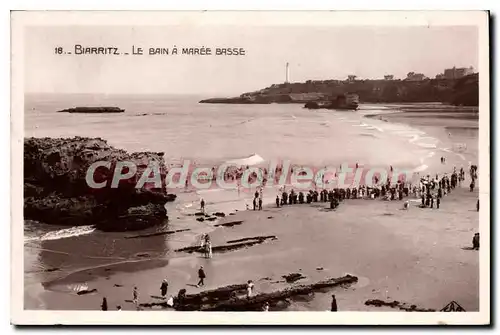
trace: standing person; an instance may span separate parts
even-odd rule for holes
[[[204,286],[204,280],[206,277],[206,275],[204,271],[203,266],[200,266],[199,270],[198,271],[199,283],[198,281],[197,287],[202,286]]]
[[[163,279],[162,283],[160,288],[162,297],[165,298],[165,297],[167,293],[168,287],[168,283],[166,279]]]
[[[254,212],[256,210],[257,202],[256,204],[257,199],[258,198],[254,197],[253,202],[253,208]]]
[[[248,280],[247,285],[247,297],[248,299],[252,296],[254,284],[252,280]]]
[[[478,212],[479,210],[479,200],[478,198],[476,206]]]
[[[134,287],[133,292],[133,302],[136,306],[137,308],[138,304],[138,298],[139,296],[137,287]]]
[[[120,305],[117,306],[117,311],[122,311],[122,309]]]
[[[434,208],[434,198],[432,195],[430,198],[430,208]]]
[[[103,311],[107,311],[108,310],[107,299],[108,298],[104,297],[103,298],[101,306],[101,310]]]
[[[475,250],[479,250],[479,233],[475,233],[475,234],[472,241],[474,251]]]
[[[270,311],[269,310],[269,303],[267,302],[265,302],[263,307],[263,311],[266,312]]]
[[[206,243],[205,248],[206,246],[206,257],[208,258],[212,258],[212,247],[211,242],[209,239]]]
[[[262,197],[259,197],[259,210],[262,210],[262,201],[263,203]]]
[[[200,202],[201,208],[201,210],[204,214],[205,210],[205,202],[203,198],[202,198]]]
[[[335,295],[332,295],[331,310],[333,312],[337,312],[338,310],[337,303]]]
[[[200,242],[200,248],[203,249],[205,248],[206,241],[207,237],[207,234],[202,234]]]
[[[436,208],[439,209],[440,207],[440,200],[439,196],[436,200]]]
[[[280,200],[278,194],[276,197],[276,203],[278,209],[280,206]]]

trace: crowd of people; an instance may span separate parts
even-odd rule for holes
[[[447,174],[421,177],[416,185],[400,180],[395,184],[391,184],[389,177],[385,183],[380,183],[375,176],[375,186],[361,185],[357,187],[326,189],[319,191],[315,189],[307,192],[291,190],[287,191],[285,186],[276,197],[276,207],[280,207],[297,204],[328,203],[331,209],[336,209],[343,200],[350,199],[382,199],[388,201],[402,200],[406,197],[412,196],[416,199],[421,199],[420,208],[440,208],[441,199],[465,181],[465,172],[463,168],[458,171],[454,167],[451,175]],[[212,246],[209,234],[202,234],[200,246],[206,258],[212,258]],[[263,196],[263,186],[253,194],[253,210],[262,210]],[[186,289],[181,289],[175,298],[171,295],[167,301],[167,305],[182,304],[186,297]],[[478,169],[476,165],[470,165],[469,172],[471,182],[469,186],[469,190],[473,193],[478,175]],[[197,272],[199,280],[196,287],[204,286],[206,277],[205,269],[201,265]],[[254,281],[248,280],[246,288],[246,296],[249,300],[254,294]],[[161,283],[160,289],[161,297],[167,300],[168,282],[165,278]],[[132,301],[140,311],[138,290],[135,286],[132,293]],[[479,233],[475,233],[473,240],[473,249],[479,249]],[[232,171],[234,174],[229,173],[228,178],[236,178],[242,174],[243,168]],[[331,311],[337,311],[336,297],[332,294]],[[103,311],[108,310],[108,304],[105,296],[100,304]],[[262,307],[262,311],[269,311],[269,303],[265,302]],[[205,213],[205,203],[202,198],[200,203],[201,211]],[[409,201],[404,201],[403,209],[409,209]],[[445,159],[441,156],[441,163],[445,164]],[[479,210],[479,199],[475,207]],[[117,306],[117,310],[121,311],[121,306]],[[279,167],[276,172],[280,172]]]

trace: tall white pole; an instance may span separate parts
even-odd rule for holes
[[[287,61],[286,66],[286,78],[285,83],[289,83],[289,64]]]

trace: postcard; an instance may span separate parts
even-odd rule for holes
[[[489,13],[485,11],[12,11],[12,35],[12,189],[11,319],[13,324],[236,325],[364,325],[399,324],[414,325],[465,324],[488,325],[490,321],[490,194]]]

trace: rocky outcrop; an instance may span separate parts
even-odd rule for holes
[[[398,308],[405,311],[410,312],[434,312],[437,310],[433,309],[430,309],[422,308],[412,304],[412,305],[405,303],[397,301],[385,301],[378,299],[371,299],[366,301],[365,300],[365,305],[370,306],[380,307],[383,306],[394,308]]]
[[[58,112],[65,113],[88,113],[92,114],[109,113],[121,113],[125,112],[125,110],[117,107],[74,107],[76,108],[71,108],[58,111]]]
[[[296,296],[313,294],[314,292],[337,286],[348,285],[357,282],[358,278],[349,274],[338,278],[331,278],[311,284],[289,286],[283,289],[270,292],[257,294],[248,298],[246,295],[247,284],[234,284],[194,294],[184,295],[181,300],[178,296],[174,298],[174,309],[180,311],[262,311],[262,308],[267,302],[273,310],[282,310],[289,305],[288,299]],[[152,302],[139,304],[141,307],[152,308],[156,306],[164,308],[171,308],[165,300],[161,302]]]
[[[167,194],[165,187],[166,168],[162,153],[147,152],[129,153],[111,146],[102,138],[27,138],[24,142],[24,218],[53,224],[70,226],[95,224],[98,229],[106,231],[117,231],[138,230],[163,223],[167,219],[165,202],[175,200],[175,195]],[[149,166],[154,163],[157,167],[162,181],[161,187],[152,183],[137,184],[140,178]],[[131,177],[120,181],[115,188],[111,186],[115,170],[126,174],[129,168],[117,168],[117,162],[132,162],[137,168],[135,174],[131,172]],[[90,166],[98,161],[106,162],[109,166],[96,168],[94,174],[89,174],[97,182],[107,183],[101,188],[90,187],[86,178]]]
[[[367,103],[401,103],[424,102],[438,102],[468,106],[478,106],[479,79],[477,73],[458,79],[427,79],[415,81],[409,80],[387,80],[383,79],[367,80],[310,80],[303,82],[275,84],[257,91],[244,93],[238,97],[228,98],[216,98],[203,100],[199,103],[265,104],[270,103],[307,103],[309,108],[315,109],[322,106],[309,102],[320,102],[329,100],[333,97],[351,92],[359,95],[359,101]]]
[[[239,290],[241,293],[242,285],[234,285],[232,290],[228,294],[228,287],[223,288],[223,294],[219,295],[216,289],[210,292],[211,299],[206,297],[207,292],[202,292],[198,294],[188,295],[182,304],[176,301],[174,307],[178,310],[224,311],[260,311],[265,303],[269,303],[272,306],[289,298],[299,295],[307,295],[326,288],[342,285],[354,283],[358,281],[357,277],[347,274],[346,276],[337,278],[331,278],[311,284],[298,285],[267,293],[261,293],[249,298],[245,297],[241,298],[238,297]],[[229,300],[227,297],[229,294]]]

